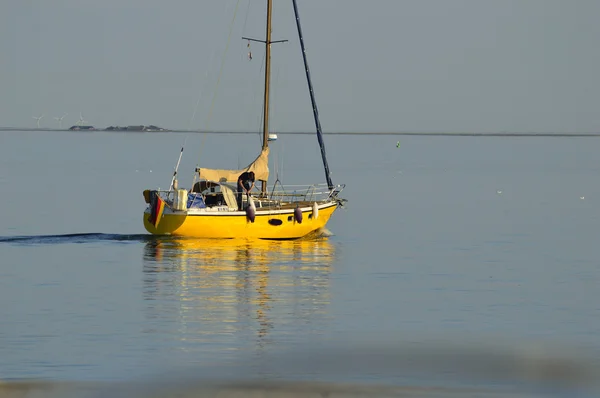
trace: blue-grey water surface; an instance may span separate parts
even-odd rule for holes
[[[369,343],[384,338],[415,345],[434,335],[437,341],[467,335],[495,341],[500,336],[512,341],[555,341],[578,347],[598,348],[600,330],[599,159],[599,138],[401,137],[379,136],[324,136],[334,184],[347,184],[342,196],[348,200],[347,207],[337,212],[327,226],[333,236],[318,241],[241,243],[152,238],[146,235],[141,222],[144,188],[167,188],[182,144],[186,142],[179,184],[189,188],[195,165],[233,169],[250,162],[259,150],[259,135],[147,133],[137,134],[99,132],[0,132],[0,193],[0,379],[99,380],[131,380],[184,369],[224,367],[243,359],[252,363],[253,374],[277,378],[279,369],[268,368],[268,355],[320,341],[342,342],[354,335]],[[292,185],[321,182],[325,179],[315,136],[281,134],[272,147],[271,177]],[[388,381],[394,378],[374,370],[357,374],[311,372],[308,366],[293,370],[293,378],[356,381]]]

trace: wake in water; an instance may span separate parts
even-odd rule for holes
[[[78,233],[76,234],[50,235],[20,236],[8,236],[0,237],[0,243],[27,244],[47,244],[70,243],[86,243],[102,241],[141,242],[145,242],[160,239],[164,239],[169,237],[158,237],[150,235],[140,234],[116,234],[94,233]]]
[[[75,234],[49,235],[15,236],[0,236],[0,244],[7,243],[24,245],[72,243],[89,243],[102,241],[123,242],[147,242],[181,240],[190,238],[186,238],[164,235],[166,236],[160,236],[144,234],[117,234],[95,233],[77,233]],[[327,229],[323,228],[301,239],[304,240],[311,240],[330,237],[334,234]]]

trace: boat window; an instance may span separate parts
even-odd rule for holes
[[[220,191],[219,186],[218,184],[208,181],[206,181],[202,180],[195,183],[193,187],[191,192],[200,193],[218,192]]]
[[[205,204],[209,207],[223,205],[225,204],[225,202],[223,194],[219,192],[209,192],[205,194],[204,199]]]

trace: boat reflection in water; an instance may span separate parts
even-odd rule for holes
[[[312,333],[322,333],[328,320],[330,267],[334,259],[334,247],[327,239],[286,241],[259,241],[176,239],[170,238],[150,241],[145,245],[144,264],[144,293],[149,317],[153,319],[156,333],[166,333],[168,339],[176,338],[185,350],[211,352],[223,360],[223,352],[248,349],[248,345],[262,347],[270,342],[277,341],[284,344],[300,336],[306,337]]]

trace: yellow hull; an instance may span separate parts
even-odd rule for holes
[[[144,212],[143,219],[144,227],[149,233],[157,235],[170,235],[200,238],[235,239],[298,239],[316,232],[324,227],[338,206],[337,202],[331,202],[330,206],[319,208],[317,218],[312,217],[312,208],[302,208],[302,223],[295,222],[293,210],[279,214],[274,214],[257,210],[255,219],[253,223],[247,220],[245,213],[237,212],[230,214],[223,214],[197,213],[193,214],[165,212],[156,228],[148,221],[149,215],[148,211]],[[282,221],[280,225],[273,225],[273,219]]]

